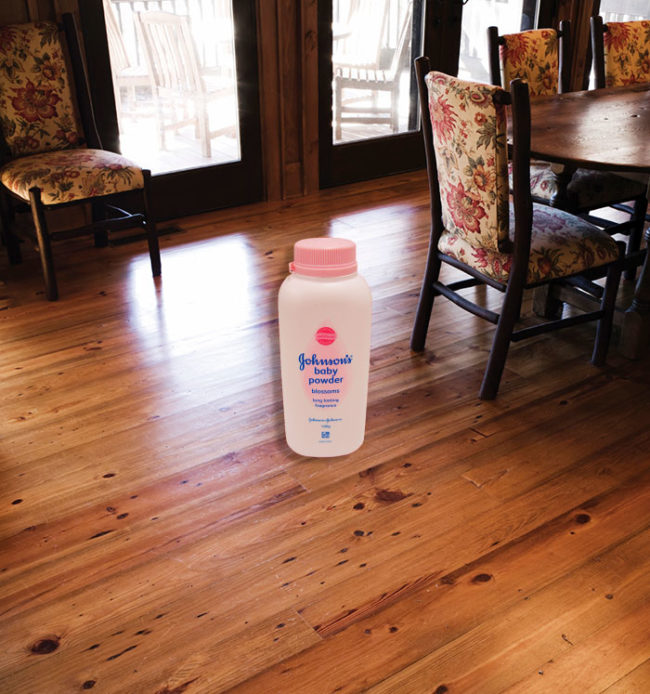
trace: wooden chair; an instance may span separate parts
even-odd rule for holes
[[[596,88],[614,87],[640,83],[650,82],[650,20],[641,20],[604,23],[601,16],[591,17],[591,35],[593,62]]]
[[[412,14],[412,4],[409,4],[401,24],[397,45],[393,53],[389,64],[385,66],[382,60],[381,39],[386,26],[388,5],[384,2],[384,14],[382,18],[380,7],[368,8],[365,15],[360,7],[357,17],[361,19],[375,17],[375,24],[381,16],[381,24],[376,28],[361,25],[358,32],[352,31],[349,39],[352,43],[357,35],[372,36],[373,46],[367,45],[355,55],[348,48],[348,53],[333,55],[334,118],[335,140],[340,140],[342,136],[342,127],[344,123],[389,124],[393,133],[399,131],[399,108],[400,80],[404,70],[408,69]],[[390,96],[387,105],[378,104],[380,93],[386,93]],[[344,99],[343,90],[352,90],[357,93]]]
[[[120,155],[103,149],[96,128],[75,25],[71,14],[62,16],[65,38],[63,42],[58,24],[43,22],[0,27],[0,42],[4,49],[0,56],[0,103],[3,164],[0,173],[4,196],[2,208],[3,236],[11,262],[20,262],[20,248],[14,225],[15,200],[22,207],[31,210],[44,275],[47,299],[58,299],[51,241],[58,238],[69,238],[91,233],[101,241],[108,230],[140,226],[146,231],[153,275],[161,275],[161,264],[156,228],[150,205],[150,173]],[[47,211],[91,202],[94,222],[81,228],[49,231],[46,218]],[[143,213],[130,214],[112,205],[120,198],[136,191],[142,199]],[[73,96],[73,83],[66,59],[66,43],[72,65],[76,100]]]
[[[488,362],[479,395],[481,399],[493,399],[497,393],[510,342],[591,320],[599,321],[592,362],[598,366],[605,362],[611,331],[615,299],[621,271],[623,249],[607,233],[584,220],[565,211],[532,202],[530,186],[530,104],[527,84],[518,78],[511,83],[511,94],[499,87],[461,80],[438,72],[431,72],[428,57],[415,60],[431,200],[431,234],[427,262],[410,344],[414,351],[423,351],[435,296],[442,295],[466,310],[497,325]],[[524,290],[543,285],[570,282],[578,277],[585,290],[598,295],[598,289],[582,275],[605,267],[607,271],[606,284],[598,310],[515,330]],[[483,284],[505,293],[500,315],[472,301],[460,290]],[[513,140],[512,158],[514,203],[509,203],[506,106],[511,104]],[[438,279],[443,262],[464,272],[469,277],[446,285]]]
[[[641,262],[638,253],[642,236],[644,219],[648,203],[646,195],[647,187],[643,183],[612,172],[558,166],[535,160],[531,165],[531,188],[534,201],[555,206],[586,217],[599,226],[609,229],[611,234],[618,233],[628,235],[628,277],[633,278],[636,266]],[[519,78],[528,81],[531,97],[549,95],[570,91],[570,22],[562,21],[559,32],[553,29],[540,29],[499,36],[497,27],[488,28],[491,82],[501,86],[501,69],[506,85],[511,79]],[[615,206],[633,201],[629,221],[618,223],[591,215],[594,210]]]
[[[127,51],[115,11],[110,0],[103,0],[104,13],[108,43],[118,122],[121,122],[121,115],[126,111],[122,97],[122,90],[125,90],[131,109],[136,107],[136,88],[141,87],[150,88],[151,81],[145,66],[132,64]]]
[[[646,82],[650,82],[650,20],[608,22],[604,23],[601,16],[591,17],[591,37],[594,75],[596,88],[614,87]],[[648,186],[650,182],[647,176],[638,176],[630,175],[630,177]],[[622,204],[614,206],[631,214],[635,211],[627,205]],[[646,212],[645,221],[650,223],[650,215]]]
[[[336,24],[333,37],[333,55],[332,60],[335,66],[355,67],[359,68],[378,69],[384,67],[382,56],[382,44],[387,30],[390,4],[390,0],[350,0],[348,14],[344,22]]]
[[[143,47],[158,113],[158,123],[161,148],[166,149],[165,131],[178,129],[187,125],[194,125],[195,136],[200,140],[202,156],[211,157],[211,140],[219,135],[235,133],[236,124],[211,130],[208,108],[209,103],[215,99],[234,96],[234,83],[232,79],[225,79],[215,75],[211,78],[200,67],[193,38],[191,32],[188,17],[165,12],[148,11],[136,14],[136,22],[143,40]]]

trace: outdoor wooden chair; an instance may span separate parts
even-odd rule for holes
[[[41,22],[0,27],[0,73],[1,155],[0,181],[3,187],[2,236],[12,263],[21,261],[21,251],[14,223],[16,207],[30,209],[43,270],[47,299],[56,300],[58,295],[51,241],[91,234],[104,246],[107,231],[140,226],[146,231],[153,276],[161,275],[161,266],[158,239],[150,202],[150,172],[118,154],[103,149],[96,127],[73,16],[65,13],[62,17],[65,40],[57,23]],[[76,229],[48,230],[47,211],[90,202],[94,222]],[[143,211],[131,215],[113,204],[135,191],[141,199]],[[71,74],[66,58],[69,51]]]
[[[103,0],[103,6],[111,65],[111,69],[118,120],[118,125],[121,121],[123,113],[135,113],[137,105],[137,88],[143,88],[150,89],[151,81],[145,66],[137,64],[133,64],[129,56],[119,23],[113,6],[110,0]],[[123,99],[122,90],[124,90],[127,100]]]
[[[342,139],[342,128],[345,123],[388,124],[394,134],[399,131],[399,102],[401,77],[409,65],[412,12],[412,4],[408,5],[401,23],[397,43],[389,62],[385,64],[381,44],[385,31],[389,5],[385,2],[371,7],[368,3],[360,4],[357,10],[350,35],[345,41],[348,46],[358,45],[356,54],[349,46],[343,53],[335,53],[333,57],[334,133],[335,140]],[[380,103],[381,94],[387,94],[388,98],[385,104]]]
[[[627,277],[633,278],[640,259],[638,253],[643,231],[644,216],[647,208],[646,185],[637,180],[612,172],[570,167],[534,160],[531,164],[531,192],[534,201],[555,206],[585,217],[597,225],[608,229],[610,234],[624,234],[629,237],[627,249],[628,259]],[[501,74],[503,70],[503,84],[508,84],[512,79],[519,78],[528,82],[531,98],[570,91],[570,67],[571,61],[570,22],[562,21],[559,31],[552,29],[538,29],[500,36],[497,27],[489,27],[488,35],[491,80],[494,85],[502,85]],[[593,211],[631,202],[630,219],[621,223],[594,216]]]
[[[235,135],[236,123],[214,128],[210,124],[209,104],[214,100],[234,96],[235,86],[233,79],[208,74],[200,66],[194,41],[191,31],[188,17],[167,12],[147,11],[135,14],[136,24],[142,38],[143,48],[156,104],[161,148],[166,149],[166,134],[168,130],[176,131],[187,125],[193,125],[195,137],[201,142],[201,152],[204,157],[212,157],[211,140],[220,135]]]
[[[415,60],[431,201],[431,236],[424,277],[410,344],[414,351],[423,351],[435,297],[442,295],[464,309],[497,325],[479,397],[490,400],[497,394],[510,342],[588,321],[599,321],[592,360],[595,365],[604,364],[610,337],[616,294],[621,273],[623,249],[605,231],[566,211],[532,202],[530,184],[530,104],[527,84],[518,78],[510,84],[510,93],[497,86],[462,80],[431,70],[428,57]],[[562,284],[578,277],[584,290],[598,296],[602,290],[583,276],[594,270],[607,270],[606,286],[597,310],[514,330],[520,315],[523,290],[547,284]],[[462,290],[483,284],[505,293],[500,314],[473,302]],[[512,155],[514,203],[509,201],[506,106],[511,104],[513,148]],[[446,285],[439,278],[442,263],[463,271],[469,277]]]

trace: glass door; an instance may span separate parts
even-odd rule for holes
[[[417,89],[412,66],[414,58],[423,52],[424,0],[324,0],[319,2],[320,162],[321,186],[327,186],[381,176],[398,171],[418,168],[424,164],[423,153],[417,132],[419,127]]]
[[[255,40],[254,0],[91,0],[80,4],[94,102],[105,105],[96,114],[103,143],[152,170],[155,208],[161,220],[261,199],[260,142],[257,100],[257,60]],[[245,31],[236,32],[236,26],[246,27]]]

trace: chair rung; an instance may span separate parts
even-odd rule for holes
[[[434,292],[441,294],[460,307],[483,319],[495,324],[499,321],[499,314],[476,304],[461,296],[447,286],[439,282],[432,283]]]
[[[569,327],[599,319],[605,314],[602,310],[598,310],[566,318],[539,324],[521,329],[512,333],[511,341],[515,342],[549,332],[560,328]]]
[[[635,229],[639,222],[630,220],[623,222],[617,222],[588,214],[586,215],[580,215],[584,220],[589,222],[604,229],[610,234],[617,233],[626,234]]]
[[[634,210],[632,209],[634,208],[629,205],[621,203],[618,203],[610,205],[615,209],[626,212],[629,214],[633,214]],[[650,212],[645,213],[645,221],[650,223]]]
[[[124,217],[102,220],[70,230],[55,231],[50,234],[53,239],[70,239],[83,236],[100,231],[114,231],[142,225],[144,218],[143,214],[135,214]]]
[[[596,284],[585,277],[577,274],[577,276],[569,277],[562,281],[563,283],[581,290],[598,299],[602,298],[605,289],[600,285]]]
[[[459,280],[445,285],[448,289],[456,291],[462,289],[480,285],[484,284],[481,279],[475,278],[467,278],[469,279]]]
[[[349,123],[353,122],[357,123],[378,124],[389,124],[393,121],[390,116],[373,116],[369,115],[365,116],[361,115],[356,116],[349,115],[358,111],[355,109],[350,109],[349,113],[341,112],[340,117],[341,123]]]

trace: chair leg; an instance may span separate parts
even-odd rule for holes
[[[151,172],[148,170],[143,170],[144,185],[143,190],[143,200],[145,220],[144,221],[152,270],[152,275],[155,277],[161,275],[161,262],[158,237],[155,220],[151,207]]]
[[[2,199],[0,199],[0,216],[2,224],[2,241],[6,248],[9,261],[11,265],[19,264],[22,260],[19,238],[13,232],[13,224],[15,220],[15,214],[10,202],[5,195],[2,195]]]
[[[93,222],[98,222],[106,219],[107,213],[105,204],[99,201],[91,201],[91,214]],[[104,229],[98,229],[93,232],[94,240],[94,244],[96,248],[102,248],[107,247],[109,242],[108,237],[108,231]]]
[[[441,262],[437,255],[436,247],[433,244],[427,259],[427,263],[423,280],[411,337],[410,348],[416,352],[424,351],[424,347],[435,296],[433,285],[438,279],[441,266]]]
[[[491,400],[496,397],[499,387],[508,351],[513,330],[520,313],[523,293],[523,285],[518,282],[513,282],[512,276],[505,294],[501,314],[497,326],[479,394],[480,400]]]
[[[635,222],[634,228],[630,233],[628,241],[627,250],[628,254],[633,253],[639,250],[642,237],[646,214],[648,206],[648,199],[645,197],[635,199],[631,217],[631,221]],[[636,266],[632,266],[627,268],[625,272],[625,280],[634,281],[636,277]]]
[[[604,313],[598,323],[595,343],[591,361],[595,366],[603,366],[605,363],[610,341],[617,293],[624,263],[625,251],[625,245],[621,242],[616,242],[619,249],[619,260],[613,263],[609,266],[606,278],[605,289],[601,301],[601,311]]]
[[[209,122],[209,118],[207,104],[204,98],[200,97],[196,103],[196,115],[198,122],[199,137],[201,141],[201,151],[203,157],[210,158],[211,156],[211,144]]]
[[[54,301],[58,299],[58,291],[55,274],[50,240],[45,215],[45,210],[41,198],[41,193],[39,188],[34,187],[29,190],[30,203],[33,220],[37,237],[43,273],[46,291],[46,296],[49,301]]]
[[[153,88],[154,92],[154,98],[156,103],[157,119],[158,137],[160,149],[164,151],[166,150],[166,145],[165,130],[166,132],[164,106],[160,96],[157,92],[157,88]]]
[[[533,311],[537,316],[542,317],[548,320],[556,320],[561,318],[563,310],[563,302],[553,296],[550,283],[542,286],[538,287],[533,290]]]
[[[391,129],[393,133],[397,133],[399,130],[399,77],[396,78],[397,83],[397,87],[393,88],[390,93],[391,105]]]

